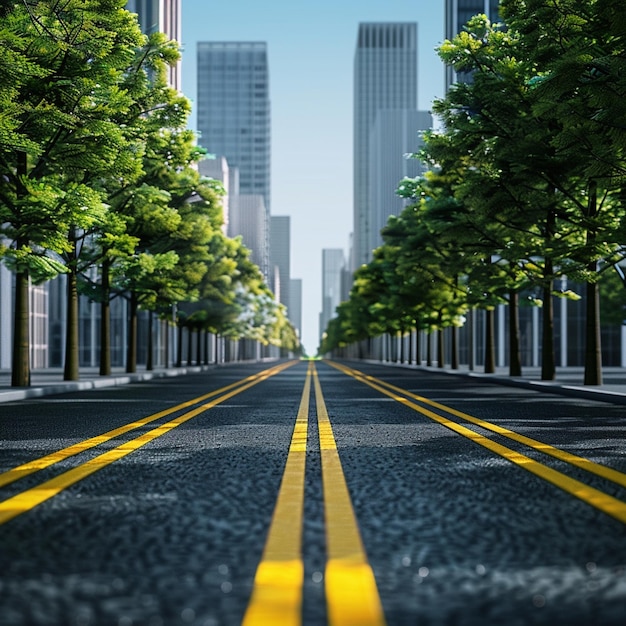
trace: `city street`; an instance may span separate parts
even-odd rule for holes
[[[0,626],[256,626],[262,624],[357,626],[478,626],[492,625],[621,626],[626,622],[626,406],[500,385],[447,373],[353,362],[283,361],[274,363],[229,365],[205,372],[0,404]]]

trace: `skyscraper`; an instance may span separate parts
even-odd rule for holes
[[[371,259],[370,243],[372,239],[371,230],[375,228],[370,197],[370,146],[371,134],[379,110],[417,110],[417,23],[361,23],[359,27],[354,68],[354,210],[353,270]]]
[[[486,14],[491,21],[497,21],[499,13],[499,0],[446,0],[445,5],[445,35],[446,39],[451,40],[459,33],[470,18],[478,14]],[[451,66],[446,66],[445,73],[445,86],[446,90],[455,82],[465,82],[469,79],[469,75],[465,73],[457,75]]]
[[[280,303],[289,308],[290,304],[290,216],[271,216],[270,243],[270,275],[275,278],[271,286]]]
[[[128,0],[126,9],[137,14],[141,29],[144,34],[159,32],[165,33],[169,39],[179,42],[181,41],[181,0]],[[181,60],[175,65],[168,68],[168,83],[181,92]]]
[[[367,250],[371,251],[383,244],[381,232],[391,215],[399,215],[405,206],[410,202],[397,195],[396,191],[401,180],[406,177],[413,178],[423,174],[427,169],[425,164],[418,159],[409,157],[409,155],[418,152],[423,145],[422,132],[432,128],[432,115],[428,112],[405,109],[401,110],[379,110],[370,134],[369,179],[370,226]]]
[[[325,332],[328,322],[337,315],[335,311],[342,300],[342,279],[344,274],[345,260],[343,249],[322,249],[322,310],[320,316],[320,336]]]
[[[267,45],[263,42],[199,42],[197,49],[197,99],[199,143],[211,153],[225,156],[230,166],[239,168],[239,192],[243,195],[262,195],[269,220],[270,206],[270,116],[269,79]]]

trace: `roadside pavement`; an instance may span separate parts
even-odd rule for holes
[[[203,372],[219,366],[214,365],[191,366],[164,368],[156,368],[150,371],[143,369],[135,373],[126,373],[124,368],[112,368],[111,376],[100,376],[98,368],[80,368],[80,381],[63,381],[63,368],[34,369],[31,373],[31,387],[11,387],[11,373],[7,370],[0,370],[0,403],[15,401],[63,393],[123,385],[135,382],[146,381],[158,378],[171,377]]]
[[[523,367],[522,377],[509,377],[507,368],[496,368],[495,374],[485,374],[480,366],[471,372],[465,364],[457,370],[453,370],[448,367],[443,368],[374,361],[367,362],[392,367],[399,367],[441,373],[446,375],[470,377],[474,380],[530,389],[537,391],[626,405],[626,368],[616,367],[604,367],[603,372],[603,384],[598,386],[587,386],[583,384],[584,367],[557,367],[555,381],[541,381],[541,370],[537,367]],[[24,388],[11,387],[11,375],[9,370],[0,370],[0,403],[22,400],[63,393],[115,386],[167,377],[173,377],[206,371],[225,365],[211,365],[156,368],[151,371],[141,370],[135,373],[125,373],[124,368],[113,368],[111,376],[100,376],[97,368],[80,368],[80,381],[63,381],[63,370],[59,368],[36,369],[31,372],[31,386]],[[353,361],[354,367],[358,370],[358,361]]]
[[[556,379],[552,381],[541,381],[541,367],[522,367],[522,377],[509,377],[508,367],[497,367],[495,374],[484,374],[482,366],[470,371],[467,365],[461,365],[458,370],[453,370],[448,367],[441,368],[385,362],[385,366],[410,368],[432,372],[440,372],[448,375],[470,377],[475,380],[529,389],[536,391],[556,394],[570,397],[609,402],[616,404],[626,404],[626,368],[618,367],[604,367],[602,384],[597,386],[584,385],[584,367],[556,367]],[[371,363],[382,364],[377,361],[367,361]]]

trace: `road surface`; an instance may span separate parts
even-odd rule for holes
[[[195,375],[0,405],[0,625],[213,626],[290,624],[348,626],[504,625],[623,626],[626,622],[626,454],[624,407],[511,388],[439,373],[354,363],[288,361],[274,364],[230,366]]]

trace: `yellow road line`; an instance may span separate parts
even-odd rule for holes
[[[566,492],[626,524],[626,503],[540,463],[524,455],[495,442],[490,439],[479,434],[470,429],[415,404],[406,398],[367,379],[363,375],[357,376],[351,373],[349,369],[329,363],[344,373],[403,404],[493,452],[556,486]]]
[[[626,488],[626,474],[584,458],[497,425],[480,419],[406,390],[348,367],[338,364],[328,363],[358,379],[363,378],[363,383],[368,380],[425,404],[479,426],[484,429],[491,431],[572,465]]]
[[[282,369],[272,368],[255,379],[234,389],[204,405],[159,426],[138,437],[127,442],[49,480],[10,498],[0,503],[0,525],[30,510],[51,498],[67,488],[99,470],[126,456],[200,414],[216,406],[278,373]]]
[[[299,626],[301,622],[304,567],[301,554],[308,420],[312,366],[310,361],[282,480],[262,558],[255,575],[253,591],[242,625],[247,626]]]
[[[292,361],[278,365],[216,390],[157,413],[72,445],[63,449],[31,461],[0,474],[0,487],[3,487],[31,474],[106,442],[128,432],[139,428],[175,412],[184,409],[246,383],[279,372],[296,362]]]
[[[329,620],[330,626],[384,626],[385,620],[373,572],[368,562],[361,538],[341,464],[332,428],[325,404],[317,372],[314,369],[314,380],[320,444],[328,560],[326,565],[325,586]]]

